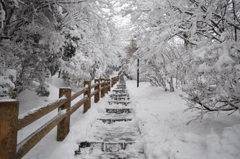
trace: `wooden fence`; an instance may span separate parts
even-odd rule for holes
[[[71,88],[59,88],[59,99],[33,112],[28,114],[22,118],[18,119],[18,114],[19,104],[17,100],[0,101],[0,159],[21,159],[29,151],[47,134],[57,125],[57,141],[63,141],[69,132],[70,130],[70,117],[80,106],[84,105],[83,112],[85,113],[91,106],[91,97],[95,96],[94,97],[94,102],[96,103],[103,97],[109,92],[114,85],[119,79],[120,72],[117,76],[110,79],[95,79],[93,85],[91,81],[84,81],[84,85],[85,87],[73,95],[71,95]],[[17,131],[25,127],[49,113],[58,108],[58,114],[44,125],[30,135],[25,139],[19,143],[17,143]],[[82,99],[72,106],[71,107],[71,102],[82,94],[84,95]],[[90,90],[95,89],[92,91]]]

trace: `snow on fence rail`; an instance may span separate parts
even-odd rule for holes
[[[91,106],[91,97],[95,96],[94,97],[94,102],[96,103],[100,100],[100,96],[104,97],[106,93],[111,90],[111,87],[113,87],[119,79],[120,72],[117,76],[110,79],[95,79],[93,84],[91,86],[91,81],[84,81],[85,88],[82,89],[76,93],[71,96],[71,88],[59,88],[59,99],[47,105],[29,113],[22,117],[18,118],[19,103],[16,100],[0,101],[0,159],[19,159],[23,157],[32,148],[47,134],[57,125],[57,141],[63,141],[69,132],[70,130],[70,117],[80,106],[84,105],[84,114]],[[42,126],[30,135],[25,139],[19,143],[17,143],[17,131],[25,127],[39,119],[57,108],[59,112],[55,117]],[[84,97],[71,107],[71,101],[72,101],[84,93]],[[91,94],[91,89],[95,89]]]

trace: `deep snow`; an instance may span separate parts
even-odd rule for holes
[[[165,92],[162,88],[153,87],[148,83],[141,83],[139,88],[135,88],[135,81],[129,81],[127,84],[132,101],[135,102],[137,113],[136,113],[145,143],[145,151],[148,159],[240,159],[240,115],[236,113],[230,116],[226,113],[221,112],[217,114],[216,113],[206,116],[201,120],[199,119],[188,122],[196,118],[197,113],[189,111],[185,112],[186,107],[185,103],[178,94],[183,93],[179,90],[173,93],[169,92]]]
[[[189,111],[183,112],[186,108],[185,101],[179,96],[182,92],[177,89],[174,93],[166,92],[161,88],[152,86],[148,83],[140,83],[140,87],[136,89],[136,81],[127,81],[127,86],[133,106],[136,110],[135,115],[141,131],[143,142],[141,142],[148,159],[240,159],[240,116],[237,112],[229,116],[225,113],[221,112],[207,115],[202,120],[198,119],[186,124],[191,120],[196,118],[197,113]],[[99,103],[92,103],[92,107],[87,113],[83,114],[82,107],[71,116],[71,130],[69,134],[63,142],[56,142],[56,127],[45,137],[30,151],[22,159],[74,159],[74,151],[78,149],[77,142],[85,141],[92,124],[96,121],[96,116],[103,111],[103,106],[108,98],[104,97]],[[20,112],[25,113],[29,110],[46,104],[58,98],[58,87],[67,87],[61,80],[54,77],[50,87],[51,95],[48,97],[37,97],[32,91],[25,91],[19,96],[20,106]],[[18,143],[58,113],[55,111],[18,132]]]

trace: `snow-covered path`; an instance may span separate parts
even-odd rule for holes
[[[138,124],[135,119],[134,114],[134,109],[131,105],[127,91],[126,86],[124,81],[120,81],[117,85],[117,89],[112,90],[113,93],[111,93],[106,102],[105,111],[99,113],[97,117],[98,119],[92,123],[92,127],[87,135],[86,140],[87,141],[79,143],[79,150],[75,152],[77,153],[77,158],[84,159],[116,159],[145,159],[145,155],[142,148],[138,146],[141,139]]]

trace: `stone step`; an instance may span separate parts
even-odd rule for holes
[[[121,104],[126,106],[132,102],[128,101],[114,100],[116,101],[109,101],[107,102],[111,105],[112,104]]]
[[[94,124],[92,128],[91,127],[91,132],[89,132],[86,140],[91,140],[105,142],[132,142],[136,141],[140,139],[140,132],[138,127],[136,121],[133,120],[125,122],[126,121],[119,122],[115,122],[111,124],[106,124],[99,120],[97,120]]]
[[[117,86],[117,89],[126,89],[126,86]]]
[[[126,90],[127,92],[127,89],[125,88],[116,88],[112,90],[118,90],[116,91],[121,90]]]
[[[101,159],[146,159],[146,158],[143,152],[138,152],[138,154],[131,154],[131,151],[130,153],[128,152],[123,153],[125,152],[118,152],[114,153],[114,152],[112,153],[106,153],[102,155],[101,154]]]
[[[129,97],[125,96],[112,96],[111,99],[114,100],[130,100],[130,97],[128,96]]]
[[[116,122],[123,122],[124,121],[125,122],[133,120],[131,119],[98,119],[96,120],[100,120],[104,122],[105,123],[110,124]]]
[[[113,92],[117,93],[115,94],[123,93],[127,93],[127,90],[125,89],[114,89]]]
[[[114,113],[102,113],[96,118],[101,119],[130,119],[134,118],[134,114],[132,113],[118,113],[120,114]]]
[[[128,97],[129,99],[129,94],[127,93],[120,93],[118,94],[112,94],[108,95],[112,98],[113,96],[113,98],[116,97]]]
[[[126,89],[126,85],[117,85],[117,89]]]
[[[126,83],[119,83],[116,85],[126,85]]]
[[[89,141],[91,142],[87,141],[84,141],[86,142],[82,142],[78,143],[79,147],[79,148],[76,153],[76,151],[75,150],[75,154],[78,153],[81,153],[81,149],[91,147],[95,149],[98,149],[105,152],[116,152],[121,150],[125,150],[127,147],[127,145],[135,143],[136,142],[97,142],[91,141],[93,142]]]
[[[106,112],[109,113],[121,114],[126,113],[131,113],[132,111],[132,109],[131,108],[127,108],[121,109],[123,108],[119,109],[116,109],[106,108]]]
[[[133,144],[136,142],[90,142],[86,141],[78,144],[79,145],[78,150],[75,151],[75,156],[78,155],[82,155],[86,154],[88,159],[130,159],[145,159],[145,156],[143,152],[138,152],[137,154],[133,154],[126,151],[128,150],[126,150],[128,146]],[[91,156],[91,158],[88,157]],[[92,151],[94,150],[95,152]]]

